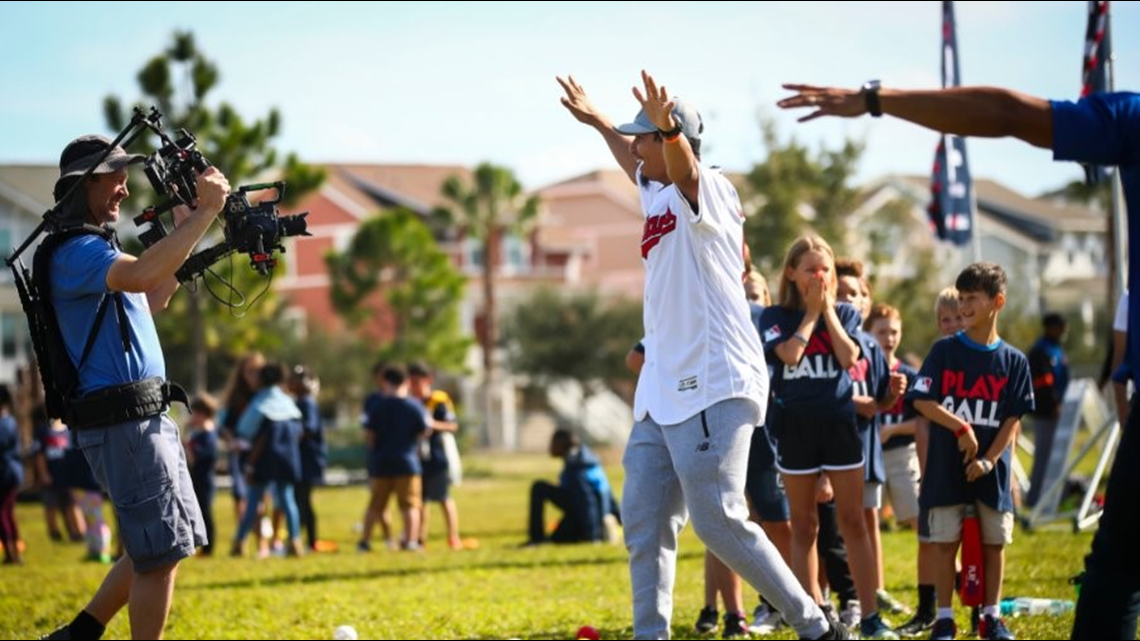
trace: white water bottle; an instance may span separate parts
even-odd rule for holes
[[[1060,615],[1072,611],[1075,606],[1074,602],[1069,600],[1025,597],[1019,597],[1014,599],[1002,600],[1001,611],[1003,616],[1009,615],[1013,616],[1028,615]]]

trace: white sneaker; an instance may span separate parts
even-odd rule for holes
[[[846,605],[839,615],[840,622],[849,629],[853,629],[861,623],[861,607],[858,601],[850,600]]]
[[[610,544],[620,544],[623,540],[623,534],[622,527],[615,516],[612,514],[606,514],[603,518],[604,537],[606,542]]]
[[[762,602],[754,608],[752,624],[748,626],[748,630],[751,634],[760,635],[772,634],[786,625],[780,612],[770,607],[767,603]]]

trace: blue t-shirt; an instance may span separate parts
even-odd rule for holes
[[[1140,94],[1120,92],[1105,94],[1094,94],[1077,102],[1052,101],[1053,119],[1053,148],[1055,160],[1071,160],[1118,167],[1127,206],[1129,237],[1135,243],[1140,237]],[[1131,364],[1134,383],[1140,388],[1140,340],[1133,340],[1130,332],[1127,350],[1127,361]],[[1140,296],[1130,297],[1128,313],[1129,327],[1140,327]],[[1128,260],[1128,283],[1140,283],[1140,260]],[[1134,238],[1130,231],[1138,231]]]
[[[935,343],[908,391],[907,400],[933,400],[972,426],[979,445],[978,457],[985,455],[995,440],[1004,420],[1018,418],[1033,410],[1034,400],[1028,361],[1022,353],[1001,340],[989,345],[976,344],[961,331]],[[1004,513],[1014,510],[1010,488],[1011,474],[1011,447],[1003,451],[993,470],[972,483],[966,482],[964,458],[957,446],[957,440],[949,429],[932,423],[924,480],[920,493],[920,505],[929,508],[968,504],[976,500]]]
[[[67,429],[53,430],[50,424],[44,423],[33,429],[33,454],[44,456],[47,472],[52,478],[51,488],[60,489],[70,488],[67,460],[67,452],[71,445],[71,438],[70,433]]]
[[[194,462],[189,471],[193,480],[197,483],[213,484],[215,476],[214,472],[218,456],[218,438],[216,430],[195,429],[188,439],[188,447],[193,454]]]
[[[54,250],[51,266],[51,299],[65,344],[73,363],[78,363],[95,320],[102,297],[111,293],[106,284],[107,271],[122,252],[97,235],[82,235],[69,240]],[[79,393],[83,394],[107,387],[158,377],[165,379],[165,365],[162,350],[145,293],[121,293],[128,321],[130,350],[125,352],[115,303],[112,299],[101,323],[95,343],[79,373]]]
[[[364,428],[373,432],[374,445],[369,458],[368,468],[370,477],[387,477],[417,475],[423,474],[418,445],[420,437],[427,429],[426,418],[423,407],[406,398],[385,396],[375,393],[367,398],[364,409]]]
[[[1064,395],[1069,383],[1070,376],[1068,360],[1061,345],[1042,336],[1036,341],[1028,354],[1035,396],[1035,415],[1049,417],[1054,416],[1058,406],[1063,402]]]
[[[0,488],[6,489],[19,486],[23,480],[23,466],[21,461],[18,428],[15,419],[10,414],[0,417]]]
[[[880,425],[895,425],[912,419],[917,416],[912,403],[907,401],[904,396],[900,396],[894,405],[889,409],[879,413]],[[883,445],[883,450],[889,450],[906,446],[916,441],[913,435],[896,435],[887,440]],[[918,371],[913,367],[899,360],[892,369],[892,373],[899,373],[905,375],[909,386],[917,378]]]
[[[873,336],[861,330],[856,337],[863,356],[848,370],[852,380],[852,395],[870,397],[878,402],[886,398],[889,392],[889,377],[888,364],[879,345]],[[878,436],[878,413],[871,417],[865,417],[860,414],[855,414],[856,422],[864,448],[865,472],[865,482],[883,483],[886,479],[882,454],[883,448]]]
[[[311,395],[299,397],[295,400],[297,406],[301,413],[302,435],[300,444],[301,466],[301,482],[309,484],[318,484],[323,482],[325,469],[327,465],[327,450],[321,418],[316,400]]]
[[[836,360],[829,331],[822,319],[817,323],[800,362],[794,366],[785,365],[774,352],[776,346],[793,337],[804,317],[804,310],[793,310],[780,306],[765,308],[760,316],[760,336],[768,362],[774,364],[770,387],[773,403],[771,408],[774,415],[785,412],[800,412],[825,416],[852,413],[852,379],[848,371],[841,368]],[[846,303],[836,304],[836,310],[841,324],[849,336],[859,345],[860,317],[854,307]]]

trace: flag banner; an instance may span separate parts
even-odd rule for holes
[[[970,243],[973,231],[972,180],[968,165],[965,138],[950,134],[943,134],[936,151],[932,172],[931,189],[932,198],[928,211],[932,229],[939,239],[962,245]],[[943,8],[942,41],[942,88],[960,86],[959,66],[953,5],[951,0],[942,2]]]
[[[1109,0],[1100,1],[1092,0],[1088,4],[1089,15],[1086,30],[1085,48],[1082,64],[1082,79],[1081,98],[1091,94],[1109,91],[1107,67],[1111,52],[1109,24]],[[1082,164],[1086,175],[1086,183],[1091,186],[1099,183],[1107,178],[1109,169],[1103,166],[1087,164]]]

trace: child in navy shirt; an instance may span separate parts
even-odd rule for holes
[[[882,490],[886,479],[882,444],[878,435],[879,424],[878,413],[894,404],[906,391],[905,382],[901,377],[892,377],[882,350],[877,341],[861,327],[856,337],[863,355],[849,371],[853,384],[853,399],[857,424],[864,451],[864,486],[863,499],[864,517],[874,561],[877,608],[895,614],[909,614],[906,606],[896,600],[884,589],[882,549],[879,533],[879,513],[882,507]],[[837,301],[851,303],[860,314],[861,320],[869,315],[871,308],[871,290],[865,277],[862,261],[842,257],[836,263],[838,280]],[[886,622],[880,617],[862,617],[859,635],[865,638],[893,637]],[[846,607],[847,619],[854,620],[857,615]]]
[[[1004,569],[1004,546],[1012,542],[1013,504],[1011,493],[1011,443],[1022,415],[1034,409],[1034,401],[1029,364],[1023,353],[1003,342],[998,335],[997,318],[1006,301],[1006,275],[1000,266],[990,263],[973,263],[958,276],[959,308],[965,329],[934,344],[908,394],[918,412],[931,420],[929,448],[919,503],[929,512],[929,539],[935,544],[936,592],[939,607],[931,638],[954,638],[956,631],[950,604],[954,589],[954,559],[961,539],[962,521],[967,506],[976,506],[982,531],[986,582],[981,637],[989,639],[1014,639],[1001,619],[999,607]]]
[[[207,534],[207,543],[201,547],[201,553],[206,556],[211,556],[215,539],[215,528],[213,516],[213,502],[216,491],[216,476],[215,469],[218,458],[218,434],[216,430],[215,419],[219,405],[212,395],[204,393],[195,396],[190,405],[191,417],[186,426],[187,430],[186,440],[184,444],[193,488],[199,504]]]
[[[842,533],[850,552],[849,559],[863,613],[872,618],[877,612],[874,560],[863,516],[864,454],[855,418],[852,377],[849,372],[862,355],[857,340],[861,320],[857,311],[846,303],[836,303],[835,255],[830,247],[821,237],[810,235],[799,238],[788,251],[781,275],[778,304],[765,309],[761,317],[761,336],[768,362],[774,366],[767,423],[777,441],[777,466],[784,479],[793,527],[791,557],[793,570],[806,590],[822,604],[813,549],[818,526],[816,486],[819,474],[824,471],[833,484]]]

